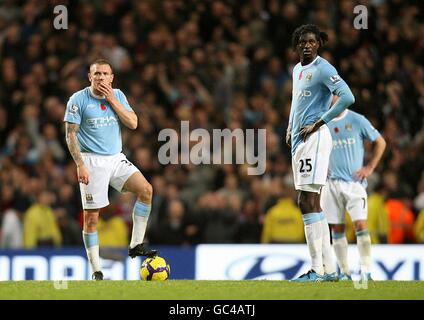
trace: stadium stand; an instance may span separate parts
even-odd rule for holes
[[[424,148],[424,11],[422,1],[366,1],[369,15],[368,29],[357,30],[352,27],[354,1],[325,0],[320,2],[264,0],[235,1],[231,0],[154,0],[61,1],[68,9],[69,24],[67,30],[56,30],[53,25],[55,1],[34,1],[4,0],[0,6],[0,214],[2,247],[19,247],[29,243],[27,239],[12,239],[4,235],[26,235],[25,230],[32,230],[31,209],[46,190],[52,195],[46,212],[39,208],[39,213],[55,217],[53,241],[54,245],[81,245],[81,240],[74,237],[76,225],[65,221],[81,222],[81,206],[75,168],[66,146],[63,121],[65,106],[70,94],[88,85],[87,67],[96,58],[103,57],[112,62],[115,72],[115,85],[126,93],[131,105],[140,117],[138,130],[132,132],[124,128],[122,134],[125,153],[154,185],[153,209],[148,234],[157,243],[191,244],[204,243],[259,243],[266,213],[278,209],[279,194],[275,192],[275,184],[291,180],[290,152],[284,141],[291,100],[291,70],[298,60],[291,48],[291,34],[298,25],[315,22],[330,35],[328,46],[320,54],[332,63],[351,87],[357,100],[352,109],[367,116],[386,139],[388,146],[381,164],[369,180],[369,195],[376,189],[392,218],[400,216],[396,208],[407,209],[411,214],[408,219],[408,237],[399,237],[395,242],[422,242],[422,221],[414,236],[412,222],[423,208]],[[179,129],[182,120],[189,120],[191,128],[267,129],[267,167],[264,175],[248,176],[243,165],[160,165],[157,155],[161,145],[156,138],[163,128]],[[132,199],[112,193],[113,209],[130,231]],[[392,235],[385,226],[384,234]],[[285,182],[281,188],[291,188]]]

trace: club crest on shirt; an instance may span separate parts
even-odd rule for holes
[[[352,131],[352,124],[351,123],[347,123],[345,126],[345,129],[348,131]]]
[[[312,73],[308,73],[306,76],[306,81],[311,81],[312,77]]]

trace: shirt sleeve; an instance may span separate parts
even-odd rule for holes
[[[65,122],[75,123],[76,124],[80,124],[81,122],[81,109],[82,105],[81,101],[73,96],[69,99],[69,100],[67,104],[64,119]]]
[[[324,85],[333,93],[337,90],[345,85],[347,85],[345,81],[339,76],[337,71],[332,65],[328,64],[326,64],[321,70],[321,79]]]
[[[323,114],[321,118],[325,123],[329,122],[356,101],[349,87],[344,83],[341,87],[336,89],[336,95],[340,97],[339,98],[333,106],[327,111]]]
[[[135,112],[134,111],[129,104],[129,103],[124,93],[119,89],[117,89],[117,97],[120,103],[129,111]]]
[[[368,119],[367,119],[363,116],[360,117],[361,129],[361,135],[366,139],[373,142],[374,141],[380,136],[380,134],[373,126]]]
[[[353,95],[349,87],[343,79],[338,75],[337,70],[333,66],[329,64],[325,64],[321,71],[321,80],[326,87],[335,95],[336,95],[340,98],[337,101],[321,118],[325,123],[327,123],[340,114],[344,110],[352,104],[353,104],[355,100]]]

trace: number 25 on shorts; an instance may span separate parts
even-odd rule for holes
[[[300,164],[300,168],[299,172],[302,173],[307,172],[311,172],[312,169],[311,158],[304,158],[306,159],[301,159],[299,160]]]

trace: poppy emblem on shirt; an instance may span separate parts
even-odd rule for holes
[[[339,128],[337,127],[335,127],[334,130],[337,135],[339,132]]]
[[[298,80],[301,80],[302,79],[302,75],[303,71],[301,71],[299,75]]]
[[[101,110],[104,111],[108,108],[103,104],[100,104]]]

